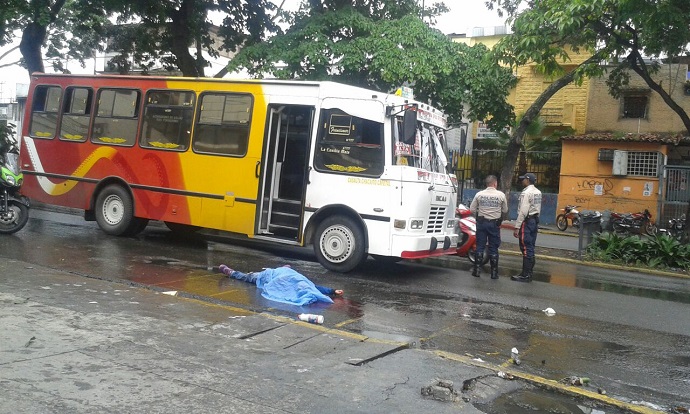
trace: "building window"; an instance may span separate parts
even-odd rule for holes
[[[662,154],[658,152],[628,151],[627,170],[627,175],[632,176],[657,177],[658,175],[659,167]]]
[[[648,102],[649,100],[647,96],[635,95],[629,96],[623,96],[622,109],[622,118],[644,119],[647,118]]]

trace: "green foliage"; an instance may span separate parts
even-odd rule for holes
[[[330,80],[383,91],[392,91],[401,86],[408,85],[414,88],[416,98],[422,101],[430,101],[448,114],[451,122],[460,122],[465,105],[470,109],[466,116],[473,120],[486,119],[494,130],[501,130],[511,124],[514,117],[512,107],[506,103],[507,95],[515,80],[510,71],[498,65],[491,57],[486,47],[482,45],[472,47],[451,41],[439,31],[432,29],[414,13],[416,1],[336,2],[345,5],[314,9],[304,8],[294,16],[293,24],[284,34],[275,36],[263,43],[244,48],[230,63],[228,70],[246,69],[253,77],[273,76],[284,79]],[[375,13],[371,11],[374,4],[378,5]],[[411,6],[403,9],[403,3]]]
[[[664,234],[643,237],[633,236],[622,236],[612,232],[606,232],[597,236],[587,249],[588,255],[595,260],[634,265],[641,265],[653,268],[690,269],[690,245],[681,242]]]
[[[16,145],[14,135],[15,137],[15,133],[14,124],[4,122],[0,122],[0,154],[3,154],[9,149],[13,146]]]

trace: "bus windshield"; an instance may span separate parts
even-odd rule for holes
[[[445,140],[444,129],[425,122],[418,122],[418,126],[414,145],[409,145],[402,142],[402,137],[403,117],[396,117],[394,128],[394,151],[393,158],[396,165],[406,165],[432,172],[447,173],[448,161],[445,150],[447,147]]]

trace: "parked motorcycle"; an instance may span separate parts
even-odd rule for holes
[[[622,233],[626,234],[631,233],[642,234],[643,232],[649,235],[654,235],[657,233],[658,229],[652,219],[652,215],[647,208],[643,212],[631,213],[621,213],[611,212],[611,223],[614,231],[618,233]]]
[[[12,147],[5,153],[0,155],[0,234],[12,234],[22,229],[26,224],[28,220],[30,203],[27,197],[21,195],[20,190],[23,180],[23,173],[21,173],[19,166],[19,152],[16,147]]]
[[[476,242],[476,219],[465,205],[461,204],[456,208],[456,216],[458,219],[458,228],[456,229],[459,236],[456,255],[463,257],[466,256],[473,263],[475,262]],[[489,258],[488,249],[485,248],[481,263],[483,265],[489,262]]]
[[[557,228],[562,231],[565,231],[568,227],[568,220],[570,220],[572,227],[579,227],[579,211],[576,209],[581,206],[571,205],[566,205],[562,210],[564,213],[557,216],[556,220]]]
[[[684,213],[680,218],[673,218],[669,220],[667,228],[665,230],[669,236],[678,240],[684,240],[685,236],[686,217]]]

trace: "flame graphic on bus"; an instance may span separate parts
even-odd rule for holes
[[[70,176],[83,178],[90,169],[101,159],[112,159],[116,152],[114,148],[102,146],[92,152],[74,171]],[[41,176],[36,176],[40,187],[48,194],[54,196],[59,196],[65,194],[74,188],[79,181],[67,179],[59,183],[52,183],[47,177]],[[25,145],[32,163],[36,172],[45,173],[44,169],[35,146],[33,139],[29,137],[24,137]]]

